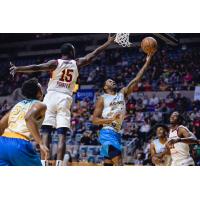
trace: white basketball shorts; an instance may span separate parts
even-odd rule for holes
[[[43,124],[44,125],[49,125],[54,127],[57,128],[65,127],[70,128],[71,118],[71,111],[70,111],[73,99],[72,98],[72,97],[63,93],[58,92],[54,91],[48,91],[44,98],[43,103],[45,103],[47,107],[47,109],[45,114],[45,118]]]

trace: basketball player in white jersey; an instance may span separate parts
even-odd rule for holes
[[[67,131],[70,129],[71,113],[70,111],[72,102],[72,97],[75,86],[79,73],[80,68],[87,65],[91,63],[95,57],[96,57],[102,52],[110,45],[114,42],[115,36],[110,36],[109,34],[108,40],[101,46],[92,52],[81,58],[75,59],[75,49],[73,45],[68,43],[63,44],[61,48],[62,58],[57,60],[52,60],[46,63],[21,67],[11,66],[10,71],[13,76],[16,73],[29,73],[41,71],[47,71],[51,72],[51,77],[48,86],[47,90],[47,94],[45,95],[44,102],[47,106],[47,110],[45,116],[45,118],[42,129],[43,135],[43,140],[45,144],[49,147],[49,137],[54,127],[56,128],[59,136],[56,165],[58,166],[62,165],[62,163],[65,151],[66,135]],[[42,160],[44,166],[45,165],[44,160]]]
[[[196,144],[200,143],[198,141],[192,132],[189,131],[188,128],[182,125],[183,118],[180,114],[179,112],[173,112],[170,117],[170,122],[171,126],[169,136],[169,140],[167,144],[167,146],[170,150],[172,159],[172,166],[190,166],[194,165],[194,163],[193,159],[190,155],[190,151],[189,146],[191,144]]]
[[[156,166],[167,166],[171,165],[171,159],[170,152],[168,148],[166,148],[165,144],[167,143],[168,139],[168,134],[169,130],[168,127],[162,124],[159,124],[154,127],[154,128],[156,131],[157,139],[153,140],[150,146],[150,149],[152,161]]]
[[[41,151],[44,155],[46,160],[48,157],[49,151],[47,147],[43,143],[39,133],[39,129],[44,119],[46,109],[46,105],[40,101],[43,99],[43,95],[41,86],[36,79],[31,79],[23,83],[22,89],[22,93],[26,98],[26,99],[16,104],[0,121],[0,166],[42,166],[41,160],[39,156],[36,152],[31,143],[32,138],[39,146]]]
[[[132,92],[134,87],[141,79],[144,73],[147,69],[150,63],[153,53],[151,55],[147,55],[146,61],[144,65],[137,75],[127,86],[123,88],[117,93],[117,86],[115,80],[108,79],[104,84],[104,94],[98,99],[93,115],[93,124],[98,125],[103,125],[103,127],[100,131],[100,135],[99,139],[102,146],[101,155],[104,156],[104,165],[107,166],[118,165],[122,165],[121,148],[121,142],[120,133],[119,133],[121,129],[122,123],[124,119],[126,111],[126,99]]]

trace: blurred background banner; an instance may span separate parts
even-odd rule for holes
[[[196,100],[200,100],[200,86],[196,86],[195,88],[194,97],[195,102]]]
[[[80,89],[76,94],[75,100],[76,99],[78,101],[84,100],[85,99],[89,99],[87,100],[93,101],[95,96],[95,90],[93,89]]]

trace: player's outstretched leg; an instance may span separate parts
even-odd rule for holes
[[[58,128],[57,131],[59,139],[58,141],[57,156],[56,166],[61,166],[63,165],[63,161],[65,153],[66,147],[66,136],[69,129],[65,127],[61,127],[63,128]]]
[[[53,130],[53,127],[48,125],[43,125],[42,128],[42,139],[44,144],[49,148],[50,148],[51,134]],[[43,153],[41,153],[41,161],[43,166],[47,166],[49,165],[47,159],[46,161]]]

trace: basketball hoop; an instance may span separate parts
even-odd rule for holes
[[[120,46],[125,47],[129,47],[133,44],[131,42],[130,44],[129,37],[130,33],[117,33],[116,35],[115,42],[119,44]]]

